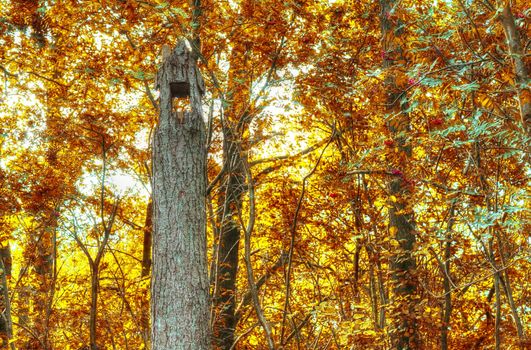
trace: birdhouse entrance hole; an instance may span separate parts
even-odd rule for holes
[[[172,108],[174,112],[191,112],[190,89],[190,84],[187,82],[181,81],[179,82],[170,82],[170,89],[172,100]]]
[[[189,97],[190,95],[190,84],[187,82],[171,82],[170,85],[171,94],[172,98],[180,98]]]

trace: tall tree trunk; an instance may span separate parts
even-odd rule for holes
[[[2,349],[6,348],[13,336],[13,332],[11,314],[11,307],[8,289],[7,276],[11,276],[11,267],[12,263],[11,258],[10,248],[9,244],[4,245],[0,245],[0,307],[4,311],[0,313],[0,339],[2,344],[0,346]],[[9,347],[14,350],[14,345],[12,342]]]
[[[23,287],[19,295],[23,300],[32,299],[33,309],[31,313],[29,307],[21,307],[20,321],[33,330],[35,336],[30,338],[24,346],[29,350],[34,349],[40,349],[47,350],[52,348],[49,338],[50,328],[50,316],[52,311],[50,308],[53,296],[53,292],[52,287],[55,283],[53,270],[55,258],[54,251],[53,233],[57,226],[57,220],[53,215],[51,209],[45,209],[41,214],[43,222],[38,234],[30,236],[31,243],[27,248],[25,253],[28,257],[27,266],[21,270],[21,274],[33,279],[33,283]]]
[[[245,182],[245,175],[242,156],[246,146],[242,136],[247,131],[251,118],[249,111],[250,85],[247,59],[248,49],[244,42],[237,42],[231,54],[231,69],[229,75],[229,95],[233,97],[225,113],[226,117],[223,127],[223,159],[226,176],[218,203],[219,203],[218,219],[220,230],[217,245],[215,283],[213,299],[214,317],[213,324],[214,344],[218,349],[228,350],[233,346],[238,318],[235,314],[236,306],[237,275],[238,271],[241,229],[237,219],[241,209],[241,200],[246,191]]]
[[[495,269],[495,290],[497,294],[501,292],[499,287],[502,286],[513,317],[512,317],[515,324],[519,341],[519,347],[523,349],[525,345],[524,343],[526,339],[524,328],[516,306],[514,302],[510,278],[508,271],[510,263],[506,260],[510,257],[510,251],[506,247],[503,236],[499,233],[499,228],[495,227],[489,227],[490,233],[497,244],[497,249],[495,249],[493,247],[493,241],[489,241],[489,250],[487,255],[490,263]],[[479,174],[480,183],[482,191],[489,193],[493,191],[487,181],[482,161],[482,150],[480,142],[475,142],[475,161]],[[487,197],[486,206],[488,212],[499,212],[499,203],[496,195],[493,204]],[[495,322],[496,336],[496,346],[499,346],[501,340],[500,329],[501,317]],[[495,183],[499,183],[500,164],[498,164],[498,169]],[[501,314],[500,307],[496,303],[496,315]],[[499,258],[497,259],[495,255],[496,250],[498,251]],[[496,297],[497,302],[501,300],[496,293]]]
[[[146,218],[144,228],[143,246],[142,269],[141,276],[143,280],[148,278],[151,272],[151,268],[152,260],[151,256],[152,244],[152,219],[153,205],[152,198],[150,197],[146,211]],[[146,347],[148,346],[150,337],[149,326],[149,294],[147,288],[145,293],[142,297],[140,323],[142,330],[142,337]]]
[[[108,220],[105,220],[103,208],[104,199],[105,171],[105,153],[104,151],[103,164],[103,173],[101,186],[102,190],[101,195],[102,211],[101,209],[102,239],[98,243],[98,249],[94,258],[93,259],[87,245],[85,245],[77,234],[74,234],[74,238],[86,257],[90,267],[91,277],[90,297],[91,297],[89,316],[89,336],[90,350],[100,350],[106,347],[102,344],[98,344],[98,296],[100,288],[99,285],[99,277],[100,265],[104,257],[109,239],[112,231],[119,204],[119,199],[114,203],[113,208]],[[101,148],[105,150],[105,144],[103,143]]]
[[[97,327],[98,305],[99,281],[99,264],[91,263],[91,297],[89,323],[90,349],[93,350],[99,350],[97,343]]]
[[[150,197],[146,211],[146,216],[144,228],[143,246],[142,269],[141,276],[145,277],[149,276],[151,269],[152,260],[151,256],[152,240],[152,213],[153,209],[152,198]]]
[[[443,279],[444,297],[444,306],[441,311],[441,350],[448,350],[448,333],[451,316],[452,308],[451,285],[451,268],[450,264],[452,243],[452,231],[455,220],[455,211],[456,201],[452,199],[452,203],[449,212],[449,217],[445,236],[444,251],[444,261],[440,261],[440,272]]]
[[[497,270],[494,274],[494,279],[496,307],[495,328],[495,332],[494,336],[495,340],[495,350],[500,350],[501,342],[501,306],[500,285],[499,287],[500,281],[500,275]]]
[[[416,261],[413,252],[416,239],[412,205],[410,198],[412,194],[407,181],[407,175],[411,153],[411,149],[407,135],[410,129],[409,115],[403,111],[408,107],[403,87],[398,86],[397,79],[398,67],[397,61],[405,62],[404,55],[404,49],[400,45],[398,38],[402,33],[402,24],[393,15],[399,3],[395,0],[380,0],[381,11],[380,15],[383,49],[383,67],[387,71],[385,79],[387,113],[391,116],[389,123],[389,130],[399,150],[398,154],[391,154],[388,158],[394,177],[388,184],[390,202],[389,217],[389,230],[398,244],[396,250],[391,259],[391,278],[394,293],[391,313],[393,324],[392,336],[393,346],[398,350],[419,348],[419,341],[418,328],[416,320],[417,293],[416,272]]]
[[[42,338],[42,344],[48,349],[52,348],[49,337],[50,329],[49,318],[51,310],[47,307],[52,304],[53,292],[52,287],[55,283],[55,277],[53,270],[55,259],[54,253],[53,232],[56,228],[57,222],[54,217],[50,226],[46,226],[37,244],[37,254],[35,266],[37,284],[37,288],[35,296],[35,304],[34,308],[35,314],[35,330]]]
[[[228,176],[224,185],[224,193],[220,197],[220,214],[218,219],[220,223],[220,230],[217,255],[215,289],[213,303],[215,319],[213,324],[214,340],[214,346],[224,350],[230,349],[233,343],[237,319],[235,315],[236,303],[236,286],[239,258],[239,249],[241,233],[239,225],[236,218],[241,208],[241,199],[244,192],[244,181],[240,146],[234,138],[231,130],[226,130],[224,144],[224,161],[227,162]]]
[[[516,26],[515,20],[511,10],[510,4],[511,2],[506,0],[500,15],[499,15],[505,34],[509,51],[514,67],[514,73],[516,77],[515,82],[516,83],[515,87],[520,107],[520,115],[522,126],[528,137],[531,137],[531,94],[529,84],[528,68],[526,62],[525,51],[523,50],[519,32]]]
[[[189,349],[210,349],[209,316],[209,288],[207,272],[206,245],[206,208],[205,203],[206,181],[206,132],[202,116],[201,95],[204,90],[199,71],[184,40],[168,56],[163,58],[162,66],[158,73],[157,82],[160,92],[160,112],[158,124],[154,137],[153,158],[153,261],[151,310],[152,330],[152,348],[158,350]],[[189,93],[191,111],[172,111],[172,88],[188,85],[189,91],[173,91],[173,96],[178,97]]]

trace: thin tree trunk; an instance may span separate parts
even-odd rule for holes
[[[509,51],[514,67],[514,73],[516,77],[515,82],[515,87],[517,94],[520,107],[520,114],[522,126],[525,131],[527,136],[531,138],[531,93],[529,87],[528,70],[525,59],[525,53],[522,46],[520,37],[510,5],[510,1],[506,0],[501,13],[499,17],[502,23],[506,38]]]
[[[50,302],[50,292],[54,277],[53,272],[53,252],[52,231],[54,231],[57,225],[56,218],[51,218],[42,223],[43,226],[39,233],[29,239],[33,241],[32,248],[25,252],[29,258],[27,263],[29,268],[24,269],[21,273],[31,275],[34,280],[34,284],[26,286],[21,294],[31,298],[34,306],[31,316],[28,308],[23,307],[20,318],[24,320],[27,326],[32,328],[38,338],[34,337],[28,340],[24,347],[31,349],[39,349],[48,350],[52,348],[48,338],[49,334],[49,319],[47,316],[50,311],[46,309]],[[49,209],[40,214],[47,218],[53,215]]]
[[[523,344],[525,341],[525,334],[523,325],[516,306],[514,302],[510,278],[508,271],[507,261],[506,261],[508,253],[505,248],[505,245],[502,237],[497,229],[493,229],[496,239],[500,256],[501,266],[502,271],[499,274],[499,278],[501,283],[509,305],[511,310],[512,316],[516,327],[521,349],[523,349]],[[496,204],[496,206],[496,212],[498,209]]]
[[[143,247],[142,268],[141,277],[145,277],[149,276],[151,268],[152,258],[151,260],[152,237],[152,210],[153,212],[152,198],[150,197],[146,211],[146,218],[144,228]]]
[[[448,224],[445,237],[444,261],[441,266],[441,274],[443,279],[444,297],[444,308],[442,309],[441,324],[441,350],[448,350],[448,332],[451,316],[452,308],[451,285],[450,261],[451,257],[452,228],[455,221],[454,214],[455,216],[455,208],[456,202],[452,201],[449,213]]]
[[[500,285],[500,279],[499,272],[495,272],[494,276],[495,296],[496,305],[495,328],[495,350],[500,350],[501,342],[501,334],[500,330],[501,326],[501,303],[500,288],[499,283]]]
[[[236,305],[236,283],[239,259],[239,249],[241,233],[239,225],[235,220],[241,208],[241,199],[244,192],[244,178],[240,147],[230,131],[225,131],[224,150],[224,161],[228,163],[228,176],[224,192],[221,197],[219,222],[221,222],[221,230],[218,245],[216,276],[216,291],[214,295],[213,306],[215,310],[215,318],[213,326],[214,336],[214,344],[221,349],[230,349],[234,341],[234,334],[237,322],[235,313]]]
[[[503,272],[500,276],[501,280],[505,282],[504,285],[504,289],[511,311],[517,330],[518,338],[519,336],[520,346],[522,349],[524,348],[525,336],[524,328],[518,313],[518,311],[514,301],[511,284],[510,283],[509,275],[506,268]]]
[[[190,349],[205,350],[210,348],[209,315],[209,289],[206,253],[206,208],[205,204],[206,186],[206,131],[202,117],[201,96],[204,91],[199,71],[185,43],[181,41],[169,56],[164,58],[156,80],[160,91],[160,115],[154,138],[153,155],[153,253],[151,307],[152,333],[152,348],[158,350]],[[189,95],[191,111],[172,111],[173,101],[171,86],[178,86],[179,81],[189,84]]]
[[[379,308],[378,297],[375,278],[374,267],[375,254],[369,249],[366,244],[365,248],[368,256],[369,264],[369,290],[371,302],[373,321],[374,325],[374,329],[376,330],[380,329],[379,318]]]
[[[97,343],[97,326],[98,304],[99,280],[99,265],[97,265],[93,262],[91,265],[91,302],[89,324],[90,346],[91,350],[99,350]]]
[[[386,309],[388,302],[389,298],[388,294],[388,290],[385,285],[382,266],[381,267],[380,254],[376,252],[377,269],[377,273],[378,287],[381,301],[379,321],[380,329],[384,329],[386,326]]]
[[[102,348],[98,346],[98,304],[99,282],[99,270],[100,264],[104,256],[107,245],[114,223],[119,203],[118,199],[114,204],[113,209],[108,221],[104,220],[104,214],[103,210],[104,196],[105,161],[105,154],[104,157],[104,168],[102,180],[102,194],[101,201],[102,209],[101,214],[103,229],[103,239],[99,243],[98,250],[94,259],[92,257],[86,245],[81,240],[74,230],[74,238],[85,255],[91,270],[91,283],[90,294],[91,298],[89,314],[89,336],[90,350],[101,350]]]
[[[441,350],[448,350],[448,332],[452,309],[452,304],[450,283],[450,279],[448,275],[446,275],[450,273],[450,258],[451,242],[447,241],[445,244],[444,258],[445,257],[443,276],[444,300],[444,308],[442,309],[441,342]]]
[[[48,315],[50,311],[47,307],[52,300],[52,296],[51,292],[55,277],[53,273],[54,262],[53,241],[52,232],[56,230],[57,221],[53,219],[49,226],[45,227],[43,232],[37,245],[37,261],[35,265],[35,269],[38,283],[38,291],[35,297],[35,320],[36,332],[42,336],[42,341],[47,349],[51,349],[52,345],[49,339],[49,319]]]
[[[9,344],[9,347],[13,350],[15,350],[14,343],[9,343],[12,338],[13,336],[13,332],[11,314],[11,307],[8,289],[7,276],[11,276],[11,259],[10,246],[8,245],[0,247],[0,287],[1,291],[0,297],[2,306],[4,311],[0,315],[0,338],[2,342],[1,348],[5,348]]]
[[[151,255],[152,243],[152,213],[153,211],[152,198],[150,197],[146,211],[146,216],[144,228],[143,246],[142,269],[141,276],[143,280],[148,278],[150,274],[152,261]],[[147,288],[146,291],[142,298],[141,305],[140,325],[142,329],[142,336],[146,347],[148,347],[150,342],[149,321],[149,294]]]
[[[226,119],[223,126],[223,159],[226,176],[219,199],[218,220],[220,228],[216,266],[215,281],[213,300],[214,318],[213,323],[213,345],[222,350],[228,350],[232,347],[235,337],[235,331],[238,321],[236,314],[236,284],[238,271],[241,230],[238,220],[238,215],[240,214],[242,197],[246,193],[245,178],[242,155],[246,146],[242,136],[248,128],[250,118],[248,112],[250,93],[250,84],[247,70],[240,67],[247,67],[247,48],[245,43],[237,42],[232,52],[230,60],[232,68],[229,73],[229,90],[232,96],[232,100],[225,113]]]
[[[519,340],[519,347],[523,349],[525,340],[525,334],[523,325],[520,318],[514,301],[510,279],[508,272],[507,258],[509,252],[506,250],[503,238],[498,229],[494,227],[490,227],[491,235],[496,238],[497,248],[498,248],[500,264],[497,263],[494,253],[493,242],[489,242],[489,255],[491,260],[490,262],[496,270],[495,277],[495,285],[497,292],[500,292],[499,288],[500,282],[506,296],[513,318],[516,327]],[[476,146],[476,164],[480,173],[480,182],[483,192],[491,191],[483,173],[481,158],[481,145],[477,141]],[[490,211],[498,212],[499,208],[498,200],[496,195],[493,209],[489,201],[487,201],[487,210]],[[500,164],[498,167],[495,184],[499,182]],[[498,284],[496,287],[496,280]],[[497,294],[497,301],[499,296]]]
[[[252,269],[251,254],[251,235],[253,231],[256,216],[255,209],[255,198],[254,185],[251,173],[247,163],[245,168],[244,168],[249,186],[249,200],[250,204],[249,213],[249,221],[245,230],[244,252],[249,289],[251,294],[256,315],[265,333],[269,349],[271,350],[275,350],[275,346],[270,325],[264,314],[259,300],[257,287]]]

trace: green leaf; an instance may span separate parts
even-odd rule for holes
[[[455,90],[468,92],[475,91],[479,90],[480,86],[481,85],[475,82],[473,82],[471,83],[458,86],[454,86],[453,89]]]
[[[142,71],[137,71],[133,73],[133,77],[140,80],[144,80],[145,78],[145,73]]]
[[[503,159],[508,159],[520,153],[522,151],[514,149],[512,150],[510,150],[502,154],[501,157]]]
[[[443,130],[433,132],[435,133],[433,134],[438,134],[442,136],[442,137],[446,137],[450,134],[466,130],[466,127],[463,125],[453,125],[455,126],[451,126]]]
[[[182,9],[177,7],[173,8],[172,11],[178,15],[183,18],[188,18],[188,14]]]
[[[415,110],[415,109],[419,104],[419,102],[417,101],[411,101],[409,104],[408,108],[403,111],[405,113],[410,113]]]
[[[370,77],[377,77],[381,75],[382,71],[382,70],[378,68],[379,69],[377,69],[370,71],[369,71],[365,74]]]
[[[432,87],[436,87],[441,85],[443,80],[434,78],[427,78],[429,77],[422,79],[420,83],[425,86]]]
[[[521,207],[508,205],[504,205],[503,208],[503,212],[511,214],[513,213],[517,213],[523,211],[528,211],[528,209]]]
[[[483,122],[475,123],[469,131],[469,135],[473,138],[477,138],[482,135],[488,134],[492,134],[492,129],[494,129],[499,126],[499,121],[494,121],[496,122]]]
[[[120,79],[116,78],[112,78],[111,80],[110,78],[110,83],[113,87],[114,86],[120,83]]]

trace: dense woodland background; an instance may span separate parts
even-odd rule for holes
[[[529,77],[529,3],[523,0],[369,0],[359,1],[281,0],[187,1],[137,0],[8,0],[0,2],[0,235],[2,262],[0,332],[6,349],[38,349],[104,349],[148,349],[151,230],[151,140],[158,114],[154,81],[163,44],[174,47],[179,38],[201,39],[199,65],[205,80],[204,115],[208,133],[208,251],[212,301],[211,322],[214,348],[226,349],[352,349],[528,349],[531,318],[529,155],[531,128]],[[254,273],[255,285],[249,287],[249,272]],[[259,297],[253,300],[250,287],[256,287]]]

